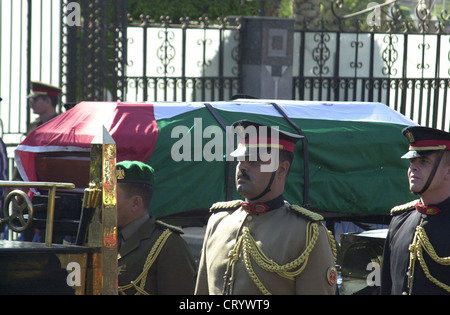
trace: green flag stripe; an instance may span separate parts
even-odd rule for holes
[[[399,158],[409,147],[401,132],[405,125],[374,122],[342,121],[294,118],[294,121],[304,132],[309,144],[310,174],[310,209],[342,213],[367,214],[387,214],[392,207],[411,199],[406,176],[407,162]],[[193,209],[208,208],[215,202],[225,200],[227,165],[225,158],[226,148],[225,134],[205,107],[165,119],[158,120],[159,137],[148,163],[155,168],[156,190],[150,213],[156,216],[164,216]],[[290,203],[303,205],[303,188],[304,178],[302,144],[298,143],[295,150],[295,158],[285,192],[285,197]],[[228,126],[239,119],[250,119],[265,124],[276,126],[285,131],[296,132],[283,117],[217,110]],[[219,132],[207,137],[208,128]],[[182,147],[181,142],[190,144]],[[174,152],[179,154],[174,160]],[[235,193],[235,198],[241,198]]]

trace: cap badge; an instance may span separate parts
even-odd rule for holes
[[[118,180],[122,180],[125,179],[125,173],[124,169],[120,168],[119,167],[116,171],[116,177]]]
[[[409,131],[406,131],[405,135],[410,143],[416,142],[415,141],[413,134]]]

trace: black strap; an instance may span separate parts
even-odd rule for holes
[[[235,163],[234,159],[230,161],[227,158],[227,175],[228,173],[226,184],[226,200],[233,200],[234,186],[235,167]],[[209,110],[212,115],[225,131],[228,138],[229,136],[230,143],[235,143],[232,141],[234,136],[235,135],[227,133],[226,123],[223,119],[212,106],[212,105],[208,103],[204,103],[205,107]]]
[[[248,200],[252,201],[257,200],[261,198],[269,192],[271,191],[271,187],[275,177],[276,173],[276,171],[275,170],[272,174],[268,184],[264,191],[261,194],[254,198]]]
[[[416,194],[420,195],[423,194],[429,187],[434,177],[441,160],[443,156],[445,151],[441,150],[443,151],[440,151],[436,158],[436,159],[427,181],[423,188],[422,189],[419,193]]]
[[[309,205],[309,159],[308,144],[307,139],[305,135],[299,126],[287,116],[285,112],[281,109],[279,105],[275,103],[271,103],[277,110],[299,134],[303,136],[302,141],[303,145],[304,161],[304,186],[303,207],[308,209]]]

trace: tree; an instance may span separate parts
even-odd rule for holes
[[[133,19],[138,19],[142,14],[147,15],[154,19],[158,19],[162,16],[169,16],[174,23],[178,23],[181,18],[189,17],[189,19],[194,20],[205,17],[212,21],[218,18],[224,17],[232,15],[236,16],[245,15],[259,15],[259,3],[242,0],[156,0],[150,0],[146,1],[140,0],[128,0],[127,8],[129,13]]]

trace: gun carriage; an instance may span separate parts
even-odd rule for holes
[[[14,233],[23,233],[31,228],[45,231],[45,243],[38,242],[11,240],[0,240],[0,294],[79,294],[117,294],[117,230],[115,162],[116,158],[116,147],[114,141],[104,128],[91,142],[87,176],[89,180],[83,191],[73,183],[31,181],[0,181],[0,187],[16,188],[6,196],[4,207],[4,215],[0,222],[7,224]],[[77,225],[73,242],[60,240],[60,235],[73,235],[74,230],[72,225]],[[39,196],[36,201],[24,191],[28,189]],[[72,211],[79,210],[72,214],[66,215],[68,209],[63,205],[71,205],[67,208]],[[45,198],[47,202],[45,208],[41,205]],[[79,200],[75,204],[71,204],[71,200]]]

